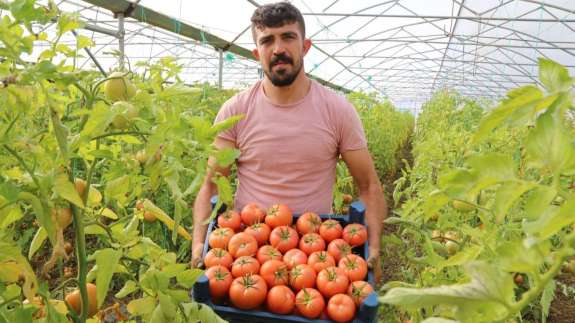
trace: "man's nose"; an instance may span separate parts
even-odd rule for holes
[[[285,53],[285,48],[284,44],[281,40],[274,42],[273,54],[275,54],[276,55]]]

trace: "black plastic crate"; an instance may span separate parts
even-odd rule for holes
[[[243,310],[233,307],[230,303],[216,304],[212,302],[209,289],[209,279],[203,274],[196,282],[193,287],[193,296],[195,301],[205,304],[212,308],[215,312],[223,318],[231,322],[252,322],[257,323],[286,322],[300,322],[329,323],[334,321],[318,319],[311,320],[299,315],[284,315],[272,313],[265,310],[265,304],[261,309],[249,310]],[[377,311],[378,307],[377,292],[372,292],[364,301],[352,322],[357,323],[371,323],[377,321]],[[351,204],[347,215],[331,215],[323,214],[319,216],[324,220],[329,218],[337,220],[344,226],[350,223],[359,223],[364,224],[365,207],[362,202],[356,201]],[[209,234],[216,228],[217,218],[209,223],[206,236],[203,253],[203,258],[209,250],[209,243],[208,245]],[[360,255],[366,260],[368,257],[368,241],[363,245],[352,249],[353,253]],[[374,278],[373,271],[369,269],[367,280],[374,287]],[[294,222],[301,214],[293,214]],[[212,201],[212,208],[217,201],[215,196]],[[219,214],[226,210],[224,206],[219,210]]]

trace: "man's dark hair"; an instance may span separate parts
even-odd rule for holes
[[[266,28],[274,28],[279,27],[296,22],[299,23],[299,27],[303,38],[305,38],[305,23],[301,12],[293,5],[287,2],[278,2],[264,5],[256,9],[251,18],[253,39],[256,41],[256,37],[255,28],[261,29]]]

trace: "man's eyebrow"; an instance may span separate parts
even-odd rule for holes
[[[297,33],[292,31],[289,31],[282,33],[281,36],[297,36]]]
[[[262,36],[259,40],[258,42],[260,42],[271,39],[272,37],[273,39],[273,35],[268,35],[266,36]]]

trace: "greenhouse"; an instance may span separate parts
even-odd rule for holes
[[[283,2],[260,0],[0,0],[0,322],[575,322],[575,2],[571,0],[294,0]]]

